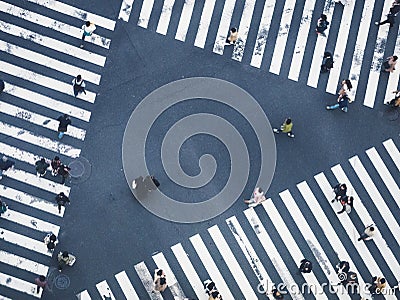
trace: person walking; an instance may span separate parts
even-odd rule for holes
[[[335,267],[336,273],[339,274],[347,274],[349,272],[350,268],[349,262],[345,261],[340,261]]]
[[[332,54],[329,52],[324,52],[323,61],[321,67],[321,71],[319,72],[324,73],[329,72],[333,67],[333,63],[334,63]]]
[[[62,179],[61,184],[65,184],[66,179],[69,177],[71,168],[65,165],[61,165],[61,166],[58,170],[58,174],[61,175]]]
[[[1,78],[0,81],[0,94],[4,91],[5,87],[5,84],[3,80]]]
[[[345,95],[339,95],[338,99],[337,100],[338,103],[331,105],[326,106],[326,109],[329,110],[333,110],[339,108],[344,112],[347,113],[348,111],[348,107],[349,99],[347,95],[348,94],[343,94]]]
[[[342,206],[342,210],[338,211],[337,214],[340,214],[346,211],[348,213],[350,213],[353,207],[353,203],[354,199],[352,196],[347,196],[346,194],[340,201],[340,202]]]
[[[35,283],[37,286],[36,293],[39,293],[41,288],[44,290],[47,285],[47,281],[45,276],[41,275],[35,279]]]
[[[387,58],[382,65],[384,72],[392,73],[395,69],[395,67],[397,63],[398,57],[396,55],[392,55]]]
[[[381,25],[389,23],[390,24],[390,28],[392,28],[395,22],[395,18],[400,11],[400,3],[399,3],[396,1],[395,0],[392,4],[392,5],[388,14],[387,15],[387,19],[383,21],[380,22],[376,21],[375,24],[376,25],[380,26]]]
[[[281,132],[287,133],[287,134],[290,138],[294,138],[294,134],[292,132],[293,123],[291,119],[292,118],[286,118],[282,125],[281,125],[279,129],[277,128],[273,128],[273,132],[277,134],[278,134]]]
[[[345,197],[347,192],[347,188],[346,184],[343,184],[339,183],[333,187],[333,191],[335,194],[335,198],[331,200],[331,204],[332,203],[336,201],[340,201]]]
[[[50,233],[45,236],[44,241],[45,245],[46,245],[49,252],[53,252],[55,247],[58,243],[57,237],[52,233]]]
[[[61,212],[61,206],[62,206],[66,207],[65,206],[66,203],[70,203],[70,201],[68,197],[62,192],[60,192],[55,198],[56,202],[58,205],[58,209],[60,214]]]
[[[35,163],[37,175],[38,177],[42,177],[46,174],[47,168],[51,165],[46,162],[45,158],[41,158],[40,160]]]
[[[358,239],[358,241],[364,240],[362,241],[364,241],[372,239],[376,232],[376,227],[374,225],[370,225],[366,227],[364,231],[360,236]]]
[[[222,300],[222,295],[216,290],[214,291],[212,291],[209,296],[208,300]]]
[[[260,187],[256,187],[254,190],[251,198],[247,200],[244,200],[245,203],[248,204],[249,207],[253,207],[256,206],[262,202],[266,200],[266,198],[264,194],[264,192]]]
[[[4,155],[0,161],[0,168],[1,172],[0,175],[0,179],[2,179],[2,176],[4,172],[11,168],[11,169],[14,168],[15,162],[11,160],[10,160],[5,156]]]
[[[60,158],[57,156],[56,155],[52,161],[51,160],[52,176],[56,176],[57,175],[60,168],[62,166]]]
[[[210,292],[216,291],[216,286],[214,282],[209,279],[208,279],[203,282],[205,291],[208,294],[206,295],[210,295],[212,293]]]
[[[227,38],[226,41],[226,45],[234,45],[236,42],[238,38],[238,33],[237,28],[234,27],[230,29],[230,34]]]
[[[61,139],[64,135],[67,130],[68,125],[71,125],[71,121],[69,116],[66,114],[65,114],[57,118],[58,122],[59,120],[58,133],[58,138]]]
[[[167,287],[166,276],[163,270],[159,269],[157,269],[155,270],[154,279],[154,291],[159,292],[163,292]]]
[[[7,211],[8,207],[6,203],[0,199],[0,215],[1,215]]]
[[[84,44],[83,44],[86,37],[87,36],[91,36],[96,28],[95,24],[89,21],[86,21],[84,25],[82,27],[83,31],[82,38],[82,42],[80,46],[82,49],[84,46]]]
[[[300,263],[299,269],[301,273],[310,273],[312,270],[312,265],[311,261],[310,261],[306,259],[302,259]]]
[[[370,293],[373,295],[378,294],[382,294],[384,289],[386,288],[387,283],[385,278],[383,277],[373,276],[371,280],[371,285],[369,289]]]
[[[329,22],[327,20],[327,16],[325,14],[321,14],[321,15],[317,22],[316,33],[321,35],[324,36],[325,36],[324,31],[328,28]]]
[[[64,266],[68,265],[71,266],[75,263],[76,259],[76,257],[66,251],[59,252],[59,253],[57,257],[58,263],[58,269],[60,273],[64,267]]]
[[[85,94],[86,94],[85,87],[86,86],[81,75],[77,75],[77,77],[73,79],[72,84],[73,84],[73,88],[74,96],[77,97],[78,95],[79,94],[83,92]]]
[[[392,107],[400,107],[400,90],[393,91],[394,95],[395,94],[394,98],[388,101],[384,102],[385,105],[388,105]]]

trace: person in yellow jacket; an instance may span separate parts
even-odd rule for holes
[[[294,138],[294,133],[293,135],[292,130],[293,124],[291,118],[286,118],[282,125],[281,125],[280,129],[276,128],[273,128],[274,133],[279,134],[281,132],[287,133],[288,136],[292,138]]]

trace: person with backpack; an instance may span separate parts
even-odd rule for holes
[[[321,14],[321,15],[317,22],[316,33],[321,35],[324,36],[325,36],[324,31],[328,28],[329,22],[327,20],[327,16],[325,14]]]
[[[332,55],[330,52],[324,52],[323,61],[321,67],[321,73],[325,73],[331,71],[329,70],[333,68],[333,63],[334,63]]]

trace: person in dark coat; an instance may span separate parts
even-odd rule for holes
[[[338,183],[337,185],[333,187],[333,190],[335,194],[335,198],[332,200],[331,199],[332,204],[334,201],[340,201],[345,197],[347,192],[347,188],[346,184],[342,184]]]
[[[0,95],[2,93],[5,88],[5,84],[3,80],[0,79]]]
[[[8,207],[6,203],[5,202],[0,200],[0,215],[7,211]]]
[[[3,172],[9,169],[14,167],[15,163],[14,161],[10,160],[5,156],[4,155],[0,161],[0,168],[1,172],[0,175],[0,179],[2,179]]]
[[[347,196],[346,194],[340,201],[340,202],[342,205],[342,210],[341,210],[336,214],[340,214],[346,211],[348,211],[348,213],[350,213],[353,207],[353,203],[354,199],[352,196]]]
[[[378,26],[389,23],[390,24],[390,28],[392,28],[395,22],[395,18],[400,11],[400,3],[394,1],[390,9],[389,14],[387,14],[387,19],[383,21],[379,22],[375,22],[375,25],[379,25]]]
[[[330,52],[325,52],[323,58],[323,62],[321,66],[321,73],[325,73],[330,71],[331,68],[333,68],[333,63],[334,63],[332,55]]]
[[[311,261],[307,260],[308,259],[304,259],[299,263],[301,263],[299,267],[300,272],[305,273],[310,273],[312,270],[312,265]]]
[[[60,192],[56,197],[55,199],[58,205],[58,209],[60,214],[61,212],[61,206],[65,206],[66,203],[70,203],[70,201],[68,197],[62,192]]]
[[[349,262],[345,261],[340,261],[336,266],[336,268],[335,269],[338,274],[340,273],[344,273],[347,274],[349,272],[350,268]]]
[[[46,289],[45,288],[47,284],[46,277],[42,275],[41,275],[35,279],[35,283],[37,286],[36,293],[39,293],[40,292],[40,288]]]
[[[62,182],[60,183],[65,184],[66,179],[68,178],[70,173],[68,172],[72,169],[70,168],[69,167],[65,165],[61,165],[61,166],[58,170],[58,174],[62,176]]]
[[[43,177],[46,173],[47,169],[50,165],[46,162],[45,158],[41,158],[40,160],[35,163],[37,174],[37,176]]]
[[[321,14],[321,15],[317,22],[316,33],[324,36],[325,35],[324,32],[327,28],[329,24],[329,22],[327,20],[327,16],[325,14]]]
[[[71,125],[71,121],[69,116],[66,114],[65,114],[61,116],[57,119],[59,121],[58,134],[58,138],[61,139],[67,130],[68,125]]]
[[[62,165],[60,158],[57,156],[55,156],[53,160],[51,162],[52,171],[52,175],[55,176],[59,173],[58,172]]]

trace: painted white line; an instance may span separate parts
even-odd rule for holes
[[[14,96],[30,102],[53,110],[62,113],[66,113],[70,116],[84,121],[89,122],[91,114],[89,111],[58,101],[46,96],[40,94],[12,84],[6,82],[4,92]]]
[[[23,28],[0,20],[0,29],[4,32],[27,40],[62,53],[69,55],[88,62],[104,67],[106,59],[106,57],[85,50],[78,47],[72,46],[59,40],[48,37]]]
[[[329,34],[330,24],[324,32],[325,36],[315,34],[317,37],[317,39],[313,54],[312,62],[310,67],[307,85],[312,87],[317,88],[320,72],[320,66],[321,66]],[[327,15],[328,21],[331,22],[335,5],[335,1],[329,1],[327,0],[324,5],[323,14]]]
[[[70,25],[36,13],[2,1],[0,1],[0,11],[4,12],[32,23],[43,26],[62,33],[76,38],[81,39],[83,33],[82,29]],[[110,39],[102,37],[94,33],[91,36],[86,38],[86,42],[87,41],[104,48],[109,49],[110,43]]]
[[[154,292],[154,285],[153,278],[144,262],[140,262],[142,263],[139,263],[134,266],[135,270],[147,292],[150,299],[155,300],[162,300],[163,298],[161,294],[162,293]]]
[[[140,299],[135,290],[127,275],[125,271],[123,271],[115,275],[115,277],[125,296],[127,300],[138,300]]]
[[[123,21],[128,22],[129,20],[133,5],[134,0],[123,0],[121,5],[120,12],[119,11],[118,19],[122,19]]]
[[[389,75],[389,77],[387,85],[385,97],[383,101],[384,102],[388,101],[393,99],[394,97],[393,91],[397,91],[398,84],[400,77],[400,73],[398,69],[398,67],[394,72]],[[400,53],[400,27],[399,29],[395,47],[394,54],[396,54]]]
[[[383,144],[396,166],[400,173],[400,152],[397,148],[392,139],[390,139],[384,142],[383,143]]]
[[[222,234],[217,225],[208,228],[209,233],[213,240],[215,245],[223,258],[230,271],[232,275],[239,287],[242,293],[245,297],[245,299],[258,299],[257,295],[254,292],[244,273],[241,268],[228,244]]]
[[[62,205],[61,209],[61,213],[59,215],[57,205],[54,200],[54,202],[47,201],[42,199],[14,189],[9,187],[4,186],[0,184],[0,196],[10,199],[14,201],[48,213],[61,217],[63,217],[65,209]]]
[[[59,226],[53,224],[31,216],[30,215],[26,215],[17,211],[13,210],[9,207],[6,212],[2,213],[0,217],[12,222],[19,224],[38,231],[45,232],[51,232],[55,234],[57,236],[59,232],[60,228]]]
[[[43,241],[39,241],[23,235],[10,231],[7,230],[3,228],[0,228],[0,238],[5,241],[30,250],[33,251],[37,252],[50,257],[52,256],[52,252],[48,251],[47,247]]]
[[[157,27],[156,32],[163,35],[166,35],[169,25],[173,7],[175,2],[175,0],[164,0],[164,2],[162,10]]]
[[[2,295],[0,295],[0,300],[13,300]]]
[[[244,8],[242,13],[238,31],[239,33],[238,38],[234,46],[234,48],[232,54],[232,59],[236,60],[241,62],[243,57],[246,44],[247,38],[250,28],[253,13],[256,0],[246,0],[244,4]]]
[[[12,55],[35,63],[52,69],[69,75],[73,77],[78,76],[76,75],[81,74],[85,81],[91,82],[97,85],[100,83],[101,75],[83,69],[63,62],[35,52],[18,46],[4,41],[0,40],[0,50],[8,53]]]
[[[261,19],[255,44],[250,65],[260,69],[262,61],[268,36],[273,15],[276,1],[272,0],[270,1],[265,1],[265,2]]]
[[[171,269],[166,259],[163,254],[164,253],[157,253],[157,254],[152,256],[152,257],[158,268],[163,270],[166,275],[168,287],[170,290],[173,296],[178,299],[182,299],[186,298],[186,297],[174,274]]]
[[[224,299],[234,299],[234,298],[229,289],[226,283],[214,261],[209,252],[207,248],[199,234],[197,234],[189,238],[192,244],[204,266],[212,281],[215,283]]]
[[[7,274],[1,273],[0,274],[0,285],[13,289],[37,298],[40,299],[42,294],[43,289],[41,289],[39,293],[36,293],[36,284],[22,280],[20,279]]]
[[[349,161],[368,194],[373,201],[371,201],[375,206],[381,215],[383,219],[390,229],[390,231],[393,235],[400,246],[400,228],[399,224],[379,192],[376,186],[367,172],[365,168],[360,160],[357,155],[353,157],[349,159]]]
[[[383,161],[374,147],[370,148],[371,149],[366,150],[366,152],[369,158],[377,171],[385,185],[396,202],[399,208],[400,208],[400,190],[396,182],[390,173]]]
[[[193,11],[195,2],[195,0],[185,0],[184,3],[177,30],[176,32],[175,39],[182,41],[185,41],[186,37]]]
[[[306,258],[301,251],[281,216],[272,201],[269,199],[263,202],[262,204],[265,210],[280,236],[290,254],[298,266],[302,259]],[[303,273],[302,274],[307,283],[310,288],[311,292],[316,296],[321,297],[321,299],[328,299],[323,289],[315,276],[314,272],[312,272],[307,274]],[[343,299],[350,300],[350,296],[342,294],[338,295],[341,300]],[[331,275],[326,273],[325,273],[327,275]]]
[[[368,37],[368,30],[364,30],[367,28],[370,28],[373,11],[375,0],[364,0],[364,6],[359,27],[355,46],[353,54],[352,64],[351,65],[349,79],[351,80],[353,88],[350,93],[350,98],[355,100],[357,88],[361,71],[364,55],[365,50]]]
[[[87,290],[85,290],[80,293],[76,295],[77,299],[80,300],[91,300],[91,298]]]
[[[64,192],[64,194],[68,196],[70,191],[70,188],[61,184],[53,182],[47,179],[39,177],[35,175],[21,170],[14,169],[10,169],[2,173],[5,175],[13,179],[42,189],[55,194],[59,194],[60,192]]]
[[[379,27],[378,33],[374,50],[374,54],[372,60],[365,93],[364,100],[363,104],[368,107],[373,108],[375,100],[381,69],[382,62],[384,58],[384,54],[386,46],[387,39],[389,31],[389,26],[386,24]],[[386,19],[386,15],[389,11],[392,2],[386,1],[383,8],[381,19],[382,20]]]
[[[59,122],[55,120],[41,115],[7,103],[0,101],[0,112],[26,121],[43,127],[57,132],[58,128]],[[83,141],[86,135],[86,131],[77,127],[70,125],[66,134],[72,137],[79,139]]]
[[[81,150],[65,144],[63,144],[57,141],[54,141],[46,137],[36,135],[32,132],[4,123],[0,121],[0,133],[23,141],[44,148],[48,150],[68,156],[74,158],[78,157],[81,151]]]
[[[101,297],[102,298],[109,297],[113,300],[115,300],[115,298],[106,280],[103,280],[103,281],[97,284],[96,283],[96,287]]]
[[[296,4],[296,0],[286,0],[284,6],[282,15],[278,34],[275,42],[275,46],[269,70],[269,72],[279,75],[283,58],[285,51],[286,45],[291,23],[294,10]]]
[[[267,232],[265,228],[252,207],[243,211],[249,223],[252,227],[266,253],[271,260],[280,277],[285,285],[292,287],[288,290],[293,300],[294,299],[304,299],[304,298],[297,284],[294,280],[287,267]]]
[[[354,239],[354,235],[353,232],[358,232],[348,215],[344,213],[338,217],[344,228],[347,228],[346,232],[355,247],[364,261],[368,262],[366,265],[371,274],[384,274],[380,269],[376,262],[363,241],[360,242]],[[340,182],[345,182],[348,189],[354,194],[350,196],[352,196],[356,199],[361,199],[357,194],[354,188],[344,172],[340,165],[333,166],[331,169],[336,178]],[[355,209],[365,227],[372,224],[372,219],[369,215],[367,211],[360,200],[360,202],[355,204]],[[391,271],[393,266],[391,265],[393,260],[392,257],[383,257],[388,264]],[[379,250],[388,255],[390,251],[386,244],[385,247]],[[379,245],[383,245],[379,240],[379,236],[378,236],[372,240]],[[391,299],[396,299],[396,297],[392,295],[388,295],[384,298]],[[396,278],[399,274],[392,271]],[[388,285],[387,289],[389,290],[392,288]],[[390,262],[386,261],[390,259]]]
[[[47,8],[84,21],[88,20],[95,23],[96,25],[107,29],[113,31],[115,27],[115,21],[89,12],[69,5],[55,0],[27,0],[30,2],[43,6]]]
[[[189,259],[187,254],[180,243],[179,243],[171,247],[171,249],[173,252],[184,273],[197,297],[200,300],[208,300],[208,296],[205,295],[203,284],[201,280],[195,270],[192,263]]]
[[[365,282],[349,254],[348,250],[344,247],[335,230],[332,226],[321,206],[309,187],[307,183],[304,181],[296,185],[306,203],[309,207],[333,249],[337,254],[339,260],[349,262],[353,271],[360,275],[359,280],[360,285],[364,286]],[[339,279],[328,258],[322,248],[316,249],[321,252],[321,256],[314,252],[311,244],[309,244],[310,248],[315,256],[325,274],[330,282],[332,286],[339,283]],[[332,193],[332,189],[323,173],[321,173],[314,176],[315,179],[329,202],[333,196],[327,195],[326,192]],[[341,299],[349,299],[348,291],[339,284],[336,290],[336,295]],[[364,290],[361,290],[362,296],[366,299]],[[290,195],[290,201],[294,201]],[[366,282],[370,281],[369,277]],[[334,262],[334,264],[339,263],[339,262]],[[307,225],[310,230],[312,229]]]
[[[145,28],[147,28],[150,18],[152,11],[153,6],[154,4],[154,0],[144,0],[142,4],[142,6],[138,22],[138,26]]]
[[[0,252],[1,262],[26,271],[27,271],[35,274],[47,276],[46,275],[48,271],[49,267],[34,261],[16,255],[2,250],[0,250]]]
[[[229,30],[232,16],[235,5],[236,0],[226,0],[224,4],[223,12],[222,13],[218,30],[214,45],[213,52],[221,55],[223,54],[225,42],[228,34],[229,34]],[[238,31],[240,35],[240,28],[238,28]]]
[[[201,17],[199,24],[198,29],[195,40],[194,45],[195,46],[200,48],[204,48],[206,42],[208,30],[210,25],[216,0],[205,0],[205,1]]]
[[[72,78],[70,83],[65,83],[60,81],[40,74],[17,66],[0,60],[0,71],[26,80],[45,87],[51,89],[64,93],[68,95],[73,95]],[[79,94],[76,98],[92,103],[94,103],[97,94],[87,90],[85,95]]]
[[[350,32],[350,28],[354,11],[355,1],[349,1],[348,5],[344,5],[343,13],[341,18],[339,31],[337,36],[338,36],[333,56],[334,63],[334,67],[329,71],[329,76],[326,89],[326,92],[333,94],[335,94],[337,89],[338,83],[340,81],[340,77],[341,69],[346,48],[348,37]]]
[[[251,268],[255,274],[261,284],[260,288],[263,288],[268,294],[268,299],[274,299],[270,293],[272,289],[273,283],[254,249],[244,232],[236,218],[234,216],[226,220],[227,224],[248,262]]]
[[[300,73],[308,38],[315,4],[316,0],[306,0],[304,6],[296,41],[295,47],[292,56],[288,78],[295,81],[298,81],[299,75]]]

